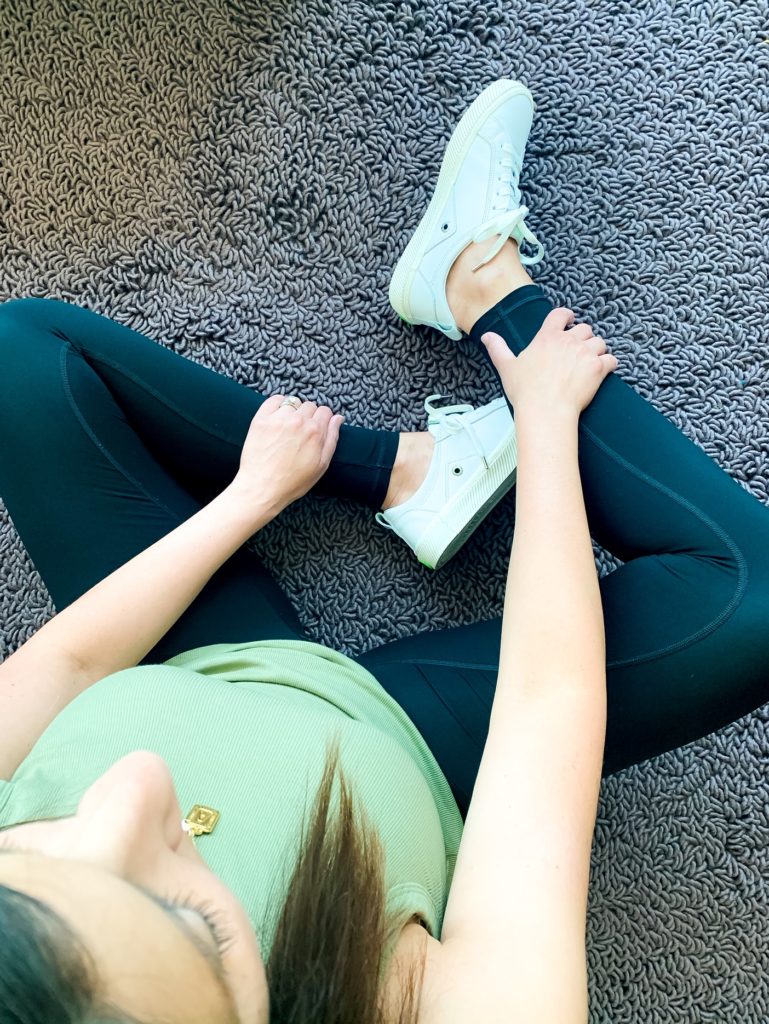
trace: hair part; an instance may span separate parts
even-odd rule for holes
[[[339,767],[339,748],[330,749],[306,832],[303,828],[299,852],[267,965],[271,1024],[385,1024],[381,989],[387,949],[403,920],[386,916],[383,853],[376,831],[358,814],[349,785]],[[0,884],[0,1001],[2,1024],[146,1024],[100,1001],[98,976],[92,956],[65,919],[44,902]],[[386,1024],[415,1024],[424,967],[424,960],[407,975],[397,1019]],[[333,816],[330,808],[338,779],[338,810]]]

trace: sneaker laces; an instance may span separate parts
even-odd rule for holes
[[[503,159],[499,166],[501,173],[497,177],[497,189],[492,204],[492,211],[496,213],[504,213],[512,208],[520,206],[520,193],[517,187],[517,181],[521,172],[521,161],[516,156],[512,144],[504,141],[501,145]]]
[[[439,394],[432,394],[426,399],[424,405],[425,410],[428,414],[428,426],[438,424],[454,435],[463,429],[470,438],[477,453],[483,461],[484,465],[488,470],[488,464],[485,456],[483,447],[473,426],[469,420],[462,418],[463,414],[473,412],[474,406],[467,404],[459,404],[437,407],[431,404],[432,400],[447,397]]]
[[[481,261],[471,269],[475,271],[492,260],[498,253],[509,238],[513,237],[519,244],[519,256],[523,265],[532,265],[538,263],[544,255],[544,247],[525,224],[524,219],[529,212],[528,207],[520,204],[520,192],[517,186],[517,181],[521,171],[520,159],[516,158],[512,143],[506,142],[501,145],[503,157],[499,165],[501,172],[497,179],[497,188],[492,204],[493,217],[478,228],[472,240],[477,243],[485,241],[494,236],[498,236],[497,240]],[[524,241],[535,248],[534,255],[528,255],[522,252],[520,246]]]

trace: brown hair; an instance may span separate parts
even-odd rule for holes
[[[303,833],[301,847],[266,968],[270,993],[270,1024],[384,1024],[381,984],[384,979],[385,954],[404,922],[402,918],[388,918],[385,909],[384,857],[378,835],[354,804],[351,790],[339,766],[338,747],[330,748],[308,827]],[[407,974],[396,1024],[415,1024],[425,959]],[[338,807],[334,816],[330,816],[334,784],[338,778]]]
[[[301,847],[266,969],[270,993],[270,1024],[386,1024],[381,1001],[385,953],[404,920],[388,919],[385,911],[384,858],[377,834],[356,811],[349,786],[338,766],[338,749],[331,748],[306,831],[302,830]],[[0,885],[0,1007],[17,1024],[96,1024],[102,1022],[130,1024],[129,1017],[116,1008],[99,1005],[98,980],[91,956],[65,920],[43,902]],[[387,1024],[415,1024],[425,960],[407,975],[397,1020],[387,1019]],[[329,821],[334,784],[339,779],[339,805],[337,815]]]

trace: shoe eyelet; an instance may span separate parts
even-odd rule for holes
[[[451,471],[454,476],[458,476],[462,475],[463,471],[463,466],[456,464],[451,467]]]
[[[442,232],[446,233],[449,229],[449,225],[448,223],[444,223],[441,228]]]

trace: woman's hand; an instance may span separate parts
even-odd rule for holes
[[[0,666],[0,722],[4,723],[0,752],[0,780],[10,779],[29,751],[58,713],[97,680],[140,663],[188,608],[224,563],[289,503],[309,489],[327,468],[337,443],[341,417],[308,401],[299,408],[281,407],[282,394],[265,400],[252,422],[242,451],[240,468],[232,483],[187,519],[110,574],[61,611]]]
[[[604,339],[594,335],[588,323],[572,326],[575,314],[567,308],[556,308],[549,313],[531,343],[517,357],[500,335],[490,332],[483,335],[482,339],[500,376],[507,396],[516,411],[531,406],[546,412],[564,411],[578,415],[589,404],[605,377],[617,368],[618,361],[607,349]]]
[[[232,486],[263,503],[265,499],[280,510],[309,491],[325,472],[336,448],[343,416],[333,414],[329,407],[305,400],[299,409],[281,405],[286,396],[277,393],[265,400],[252,420],[241,454],[240,467]]]

